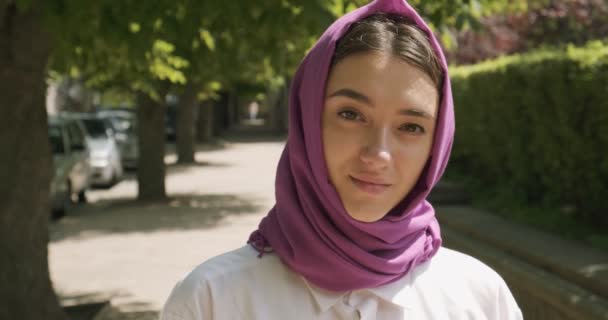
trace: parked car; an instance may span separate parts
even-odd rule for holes
[[[115,133],[109,120],[100,117],[94,114],[78,113],[63,114],[64,118],[80,119],[83,123],[87,133],[87,141],[91,150],[91,154],[90,161],[92,169],[92,186],[108,187],[113,185],[121,179],[123,174],[123,167],[121,161],[120,151],[115,138]]]
[[[73,202],[73,198],[77,197],[78,202],[86,202],[86,191],[90,188],[91,180],[91,169],[89,161],[90,153],[86,139],[85,129],[82,123],[76,120],[71,120],[54,117],[49,117],[48,123],[49,137],[52,151],[54,172],[53,177],[51,181],[50,194],[53,215],[57,217],[64,215]]]
[[[165,123],[165,132],[166,140],[173,142],[176,140],[177,130],[177,106],[175,105],[175,101],[171,100],[166,109]]]
[[[124,168],[136,168],[139,154],[137,138],[136,115],[132,112],[123,110],[103,109],[96,112],[100,118],[108,119],[112,125],[115,135],[114,135],[119,147],[121,156],[121,161]]]

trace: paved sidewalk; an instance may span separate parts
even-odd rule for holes
[[[132,176],[110,189],[89,192],[89,204],[75,208],[63,219],[50,225],[49,264],[52,280],[63,304],[75,304],[109,299],[113,307],[103,320],[144,319],[156,319],[159,311],[176,281],[198,264],[210,257],[244,245],[248,236],[274,202],[274,181],[275,169],[283,146],[282,142],[231,143],[224,149],[197,152],[196,157],[199,164],[192,166],[176,166],[174,156],[168,156],[167,190],[171,199],[165,202],[152,204],[142,204],[132,201],[136,196],[136,184]]]

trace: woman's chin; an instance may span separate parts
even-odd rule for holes
[[[350,209],[346,208],[347,213],[355,220],[362,222],[375,222],[381,219],[386,215],[387,211],[382,209],[374,208],[369,208],[366,210],[360,207]]]

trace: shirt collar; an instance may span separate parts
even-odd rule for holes
[[[312,284],[303,277],[302,278],[314,299],[321,312],[324,312],[328,310],[347,294],[347,292],[337,292],[331,291],[317,287]]]
[[[359,290],[362,292],[369,292],[386,302],[401,308],[408,308],[408,306],[403,303],[411,300],[404,297],[404,295],[408,295],[411,291],[410,287],[411,281],[411,273],[408,274],[394,282],[374,288],[365,289]],[[317,287],[302,277],[302,278],[314,299],[321,312],[325,312],[346,296],[350,292],[336,292]]]
[[[412,274],[411,272],[394,282],[377,287],[373,288],[365,289],[378,297],[388,303],[402,308],[408,308],[407,302],[412,301],[406,297],[411,294],[412,290],[411,286],[412,282]]]

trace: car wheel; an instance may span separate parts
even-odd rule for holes
[[[67,182],[66,180],[66,191],[63,198],[62,203],[60,208],[58,208],[52,212],[52,215],[53,219],[59,219],[65,216],[69,210],[71,206],[72,202],[72,192],[71,185],[68,180]]]
[[[78,193],[78,202],[81,203],[85,203],[87,202],[86,191],[87,190],[83,190]]]
[[[109,181],[109,186],[111,187],[117,184],[118,182],[118,175],[116,171],[117,170],[115,170],[112,175],[110,182]]]

